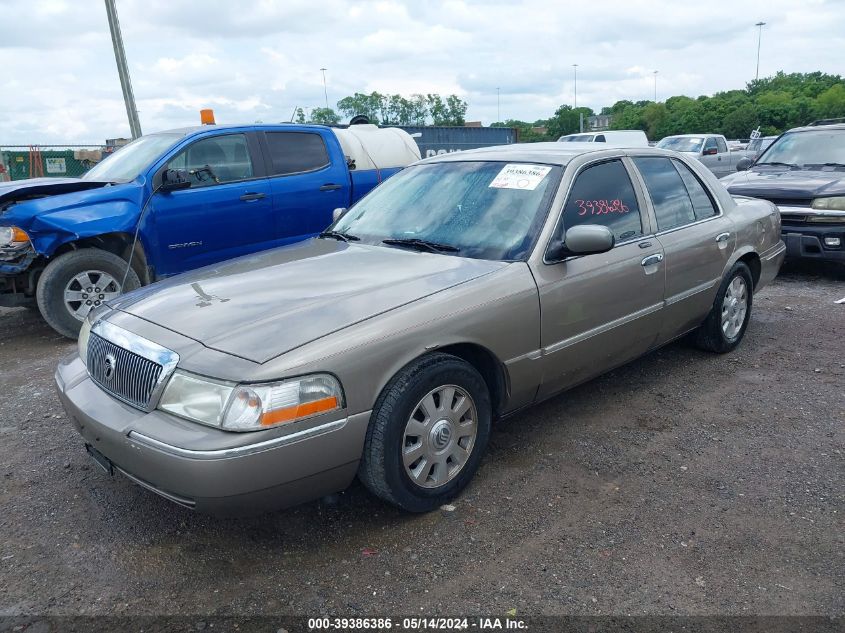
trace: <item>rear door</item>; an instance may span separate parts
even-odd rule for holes
[[[182,190],[157,193],[151,202],[151,213],[158,256],[156,276],[165,276],[188,270],[273,246],[272,222],[273,218],[269,183],[264,175],[262,158],[255,139],[247,133],[239,132],[203,137],[192,142],[170,159],[165,168],[188,170],[192,187]]]
[[[632,159],[643,181],[657,225],[656,237],[663,248],[665,272],[665,305],[658,343],[666,342],[688,331],[701,323],[711,308],[726,265],[734,248],[735,240],[732,221],[722,213],[717,202],[699,176],[680,159],[655,156],[640,156]]]
[[[332,132],[296,130],[265,131],[262,136],[262,142],[267,159],[274,217],[274,229],[281,244],[301,240],[319,233],[332,223],[332,211],[336,208],[349,206],[350,188],[348,170],[342,156],[337,155],[335,140],[326,136]]]
[[[542,398],[608,370],[642,354],[652,346],[658,334],[664,289],[663,255],[660,243],[653,237],[650,222],[624,160],[617,158],[587,165],[576,175],[554,235],[561,235],[570,227],[579,224],[599,224],[607,226],[615,234],[617,245],[607,253],[570,257],[561,262],[541,264],[532,269],[538,284],[541,312],[541,334],[543,378],[538,396]]]

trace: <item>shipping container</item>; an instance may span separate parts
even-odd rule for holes
[[[422,158],[427,158],[432,156],[482,147],[511,144],[517,142],[517,132],[516,128],[494,127],[462,127],[440,126],[396,126],[411,134],[419,147]]]

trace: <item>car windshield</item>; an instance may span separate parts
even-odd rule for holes
[[[700,152],[704,141],[703,137],[668,137],[663,139],[657,144],[657,148],[672,150],[680,152]]]
[[[833,129],[825,130],[817,130],[787,133],[783,135],[769,147],[755,165],[764,165],[768,163],[783,163],[800,166],[813,165],[845,165],[845,129]]]
[[[119,149],[88,171],[82,178],[86,180],[113,182],[127,182],[135,179],[140,173],[180,139],[184,136],[183,134],[153,134],[141,137],[131,142]]]
[[[333,231],[351,235],[366,243],[381,244],[383,240],[396,240],[434,243],[440,252],[474,258],[511,261],[526,258],[541,227],[560,178],[561,167],[522,163],[488,162],[445,162],[410,167],[389,179],[357,204],[332,227]]]

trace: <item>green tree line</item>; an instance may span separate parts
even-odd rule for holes
[[[314,108],[307,119],[303,109],[297,108],[295,120],[302,123],[335,124],[340,122],[342,114],[348,119],[358,115],[366,115],[371,123],[387,125],[417,125],[464,126],[467,103],[455,95],[442,96],[438,94],[414,94],[407,98],[398,94],[389,95],[373,92],[369,94],[359,93],[345,97],[337,103],[337,111],[331,108]]]
[[[807,124],[817,119],[845,117],[845,85],[841,76],[816,72],[803,74],[778,72],[775,76],[752,81],[742,90],[733,90],[695,98],[684,96],[672,96],[664,102],[622,100],[601,109],[600,114],[612,114],[611,129],[642,129],[652,141],[669,135],[687,133],[720,133],[729,138],[748,138],[752,130],[759,128],[762,135],[775,135],[790,128]],[[586,130],[586,118],[594,114],[592,109],[560,106],[551,118],[530,122],[511,120],[493,125],[515,127],[520,130],[520,140],[525,142],[555,140],[561,136],[579,131],[579,115],[583,113]],[[537,132],[545,127],[546,132]]]

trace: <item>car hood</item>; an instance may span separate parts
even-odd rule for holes
[[[406,304],[505,267],[505,263],[410,251],[405,249],[340,242],[329,239],[312,239],[301,243],[231,260],[219,265],[202,268],[123,296],[110,304],[116,308],[191,338],[212,349],[261,363],[327,335]]]
[[[806,199],[817,197],[845,195],[845,172],[829,170],[797,170],[785,168],[752,168],[751,170],[738,172],[725,177],[721,180],[731,194],[757,197],[783,199]]]

